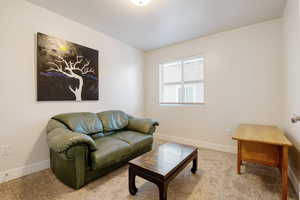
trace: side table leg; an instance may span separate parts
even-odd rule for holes
[[[283,146],[282,149],[282,157],[281,161],[282,161],[281,165],[282,171],[281,169],[282,173],[282,200],[287,200],[288,196],[288,146]]]
[[[133,168],[130,166],[129,167],[129,177],[128,175],[129,179],[129,191],[131,195],[135,195],[137,193],[138,189],[136,188],[135,181],[136,175]]]
[[[241,174],[241,163],[242,165],[241,156],[241,141],[238,141],[237,152],[238,150],[237,154],[238,152],[237,157],[237,174]]]

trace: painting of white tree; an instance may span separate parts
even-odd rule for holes
[[[40,33],[37,36],[38,50],[38,90],[38,101],[48,101],[71,100],[81,101],[84,100],[98,100],[98,51],[93,49],[76,44],[57,38]]]

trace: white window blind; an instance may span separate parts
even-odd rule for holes
[[[204,62],[204,58],[199,56],[187,59],[184,59],[160,65],[160,104],[181,104],[204,103],[204,85],[203,81],[204,77],[203,74]]]

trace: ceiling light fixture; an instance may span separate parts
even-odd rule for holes
[[[132,2],[133,3],[138,6],[145,6],[151,1],[149,0],[131,0]]]

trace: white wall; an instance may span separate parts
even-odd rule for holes
[[[175,138],[182,141],[189,141],[206,146],[212,145],[216,148],[233,151],[234,143],[231,138],[233,129],[237,127],[239,123],[247,123],[270,124],[281,126],[283,110],[283,81],[282,36],[281,32],[282,26],[281,20],[279,19],[258,24],[197,39],[152,51],[146,52],[145,63],[145,114],[149,117],[157,118],[160,122],[159,133],[167,138]],[[185,106],[160,106],[158,102],[159,100],[159,88],[158,65],[162,63],[180,58],[187,57],[198,54],[202,54],[205,58],[205,104],[201,105]]]
[[[295,173],[295,177],[299,185],[300,181],[300,123],[292,124],[290,121],[292,114],[296,114],[300,116],[300,15],[299,11],[300,1],[298,0],[288,0],[285,10],[283,20],[284,24],[283,28],[284,32],[284,46],[285,52],[284,56],[285,58],[284,62],[285,70],[285,89],[284,87],[285,104],[284,127],[289,137],[292,141],[295,147],[291,149],[290,160],[290,165]],[[300,192],[300,185],[298,188],[298,192]]]
[[[25,166],[48,159],[48,148],[46,142],[46,138],[45,127],[50,117],[56,114],[66,112],[88,111],[95,112],[112,109],[121,109],[129,113],[139,115],[143,115],[144,110],[143,99],[143,85],[144,53],[126,44],[105,35],[92,30],[82,25],[27,2],[18,0],[5,0],[1,1],[0,12],[0,87],[1,94],[0,103],[0,121],[1,125],[0,138],[0,145],[10,145],[9,156],[6,160],[0,160],[0,173],[9,169]],[[41,32],[99,50],[99,76],[100,100],[92,102],[36,102],[36,33]]]

